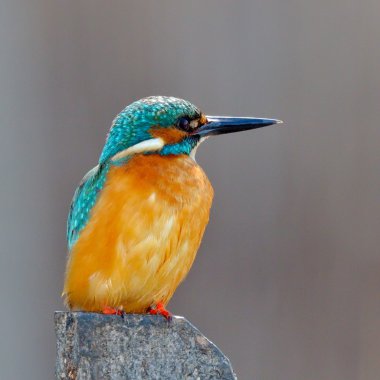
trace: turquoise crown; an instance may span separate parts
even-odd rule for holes
[[[152,126],[168,127],[176,124],[179,118],[187,116],[191,119],[201,116],[200,110],[193,104],[185,100],[173,97],[159,96],[150,96],[137,101],[129,105],[122,111],[118,114],[114,120],[99,160],[101,164],[106,162],[117,153],[130,147],[142,141],[152,138],[149,131]],[[164,147],[162,154],[167,154],[188,153],[194,145],[194,142],[190,140],[182,143]]]

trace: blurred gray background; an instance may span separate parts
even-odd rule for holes
[[[285,120],[285,125],[208,140],[198,151],[197,161],[204,167],[216,190],[210,224],[192,271],[171,302],[170,309],[192,321],[229,356],[240,379],[289,380],[376,380],[380,372],[380,201],[380,103],[379,0],[352,1],[342,0],[189,1],[65,0],[2,0],[0,4],[0,70],[1,180],[0,355],[1,379],[32,380],[53,379],[55,355],[53,311],[64,307],[60,298],[66,256],[65,225],[69,204],[75,188],[84,173],[95,165],[113,117],[126,105],[141,97],[160,94],[187,98],[208,113],[273,117]]]

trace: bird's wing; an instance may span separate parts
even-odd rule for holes
[[[69,213],[67,223],[67,240],[69,251],[71,249],[77,240],[81,231],[85,226],[89,218],[89,215],[97,199],[99,191],[101,190],[104,184],[108,170],[108,165],[98,165],[90,170],[83,178],[74,194]]]

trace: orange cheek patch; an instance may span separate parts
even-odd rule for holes
[[[187,135],[186,133],[175,128],[152,127],[150,131],[151,135],[156,138],[162,138],[165,142],[167,144],[173,144],[178,142],[184,139]]]
[[[202,114],[200,120],[200,125],[205,125],[203,124],[207,123],[207,119],[206,115]]]

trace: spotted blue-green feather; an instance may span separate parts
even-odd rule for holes
[[[69,249],[73,247],[90,217],[91,212],[105,183],[107,174],[111,165],[120,165],[125,163],[128,158],[112,162],[112,158],[118,153],[136,144],[154,137],[148,132],[152,126],[169,127],[175,125],[180,117],[196,118],[200,116],[200,111],[188,101],[171,97],[157,96],[152,96],[140,100],[133,103],[120,112],[114,120],[99,160],[99,165],[88,172],[85,176],[74,194],[67,222],[67,238]],[[161,151],[161,155],[180,154],[189,154],[198,142],[198,138],[186,138],[180,143],[165,146]]]
[[[100,157],[99,163],[104,163],[116,154],[142,141],[152,138],[148,130],[153,126],[168,127],[175,125],[180,117],[187,116],[191,118],[200,116],[200,110],[186,100],[162,96],[151,96],[132,103],[119,113],[115,119],[108,135],[106,143]]]
[[[110,164],[98,165],[87,173],[76,190],[70,207],[70,210],[67,222],[67,239],[69,250],[72,248],[89,219],[90,213],[97,200],[99,192],[101,191],[105,183]]]
[[[181,142],[174,144],[169,144],[164,146],[159,153],[161,155],[174,155],[185,154],[189,155],[194,148],[195,148],[199,141],[199,136],[191,136],[193,137],[188,137],[181,141]]]

